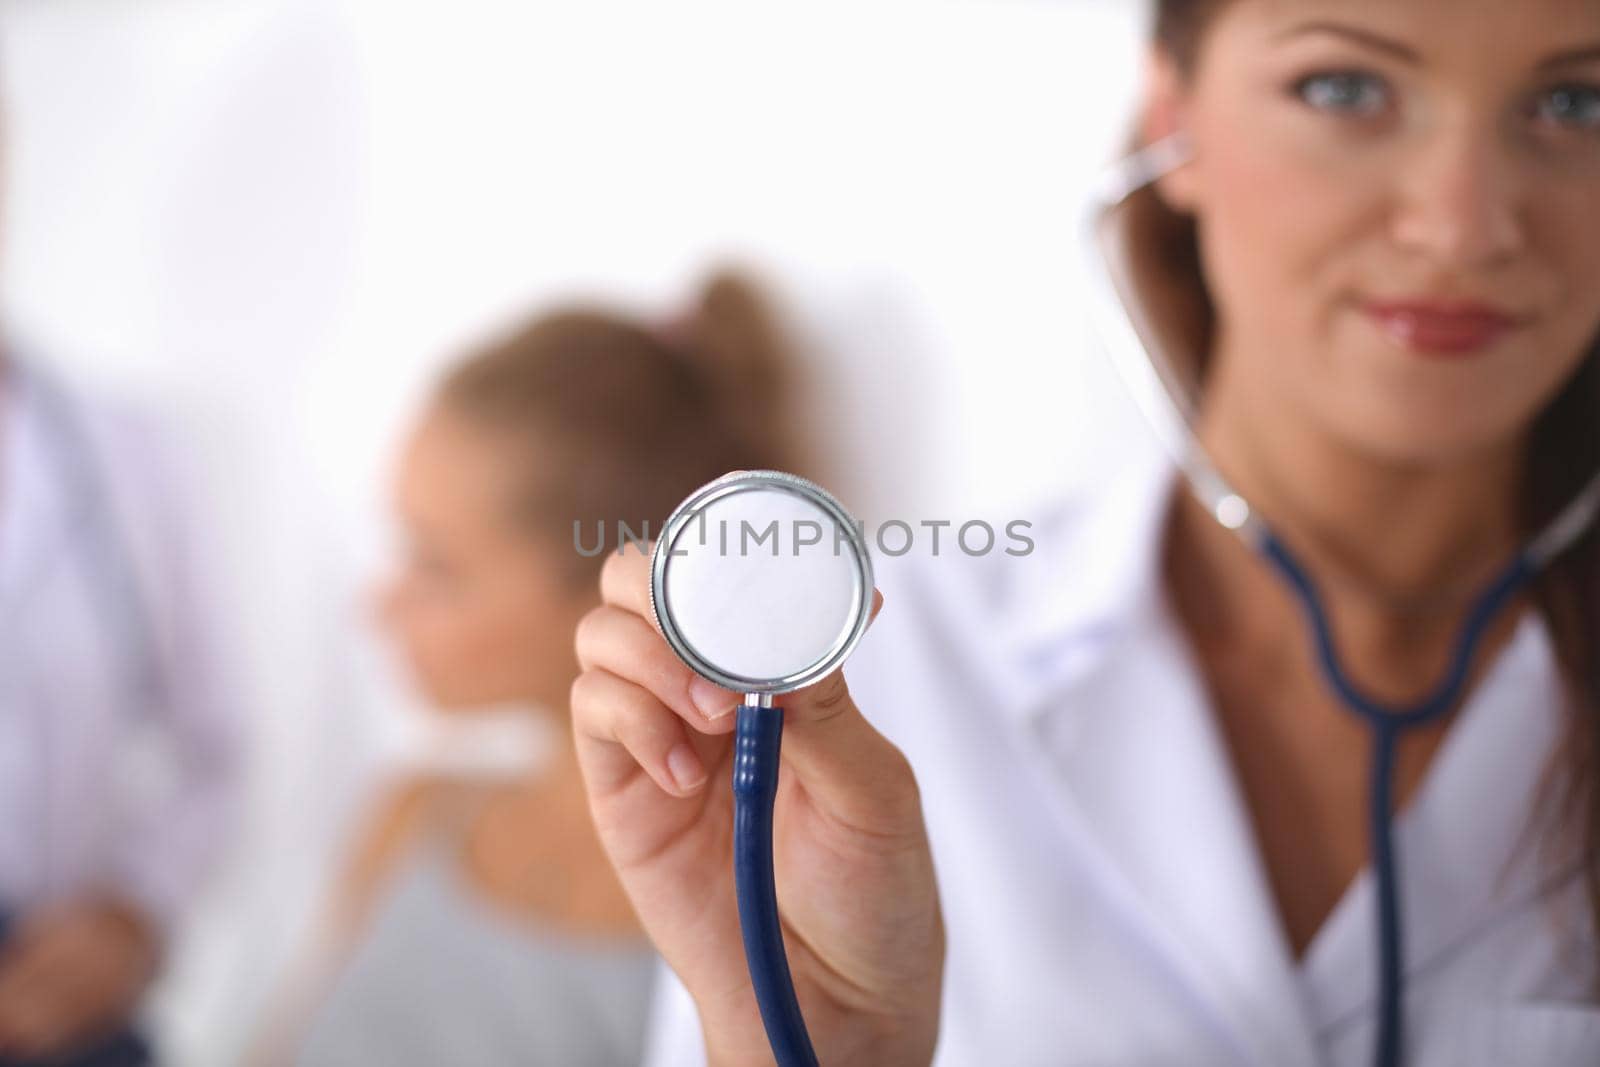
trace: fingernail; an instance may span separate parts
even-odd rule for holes
[[[690,744],[685,741],[677,744],[668,754],[667,761],[669,772],[681,790],[691,791],[705,779],[705,772],[702,763]]]
[[[718,719],[729,713],[737,703],[729,692],[704,679],[696,677],[690,683],[690,697],[697,709],[708,719]]]

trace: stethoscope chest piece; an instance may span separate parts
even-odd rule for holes
[[[838,501],[813,482],[779,471],[736,471],[702,487],[684,501],[669,518],[652,554],[651,601],[657,625],[676,654],[696,673],[732,691],[754,694],[785,693],[819,680],[843,663],[863,634],[869,619],[873,584],[872,566],[860,529]]]

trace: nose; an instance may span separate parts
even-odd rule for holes
[[[1515,161],[1497,133],[1467,121],[1440,126],[1401,167],[1399,199],[1393,221],[1393,236],[1400,246],[1451,271],[1492,267],[1515,256],[1524,246],[1526,233]]]

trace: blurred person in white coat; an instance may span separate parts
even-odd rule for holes
[[[1600,1064],[1600,849],[1600,537],[1586,512],[1600,453],[1600,6],[1563,0],[1160,0],[1140,145],[1186,135],[1191,151],[1127,205],[1144,339],[1170,351],[1202,386],[1195,430],[1209,457],[1319,585],[1348,677],[1396,707],[1447,675],[1481,592],[1561,514],[1560,547],[1492,617],[1445,712],[1399,735],[1388,803],[1369,801],[1378,731],[1329,686],[1295,586],[1228,526],[1164,454],[1132,454],[1088,491],[1036,514],[1032,554],[879,558],[882,610],[844,670],[786,699],[773,843],[778,905],[798,1002],[823,1065],[1187,1067],[1481,1067]],[[730,870],[730,765],[737,696],[692,677],[651,623],[648,559],[627,551],[602,572],[604,603],[579,624],[574,712],[580,759],[607,850],[673,977],[658,1007],[650,1067],[734,1067],[773,1062],[743,950]],[[1379,893],[1369,853],[1369,803],[1393,829],[1402,930],[1404,1043],[1383,1047]]]
[[[238,722],[220,654],[219,619],[208,610],[203,548],[175,481],[174,459],[154,427],[63,382],[9,348],[0,357],[0,1062],[120,1067],[147,1062],[152,1053],[138,1026],[138,1008],[202,879],[218,852],[235,808]]]

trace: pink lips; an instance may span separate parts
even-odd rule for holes
[[[1425,301],[1368,302],[1363,309],[1385,334],[1404,348],[1422,356],[1446,358],[1461,358],[1482,352],[1523,322],[1520,318],[1485,304],[1466,302]]]

